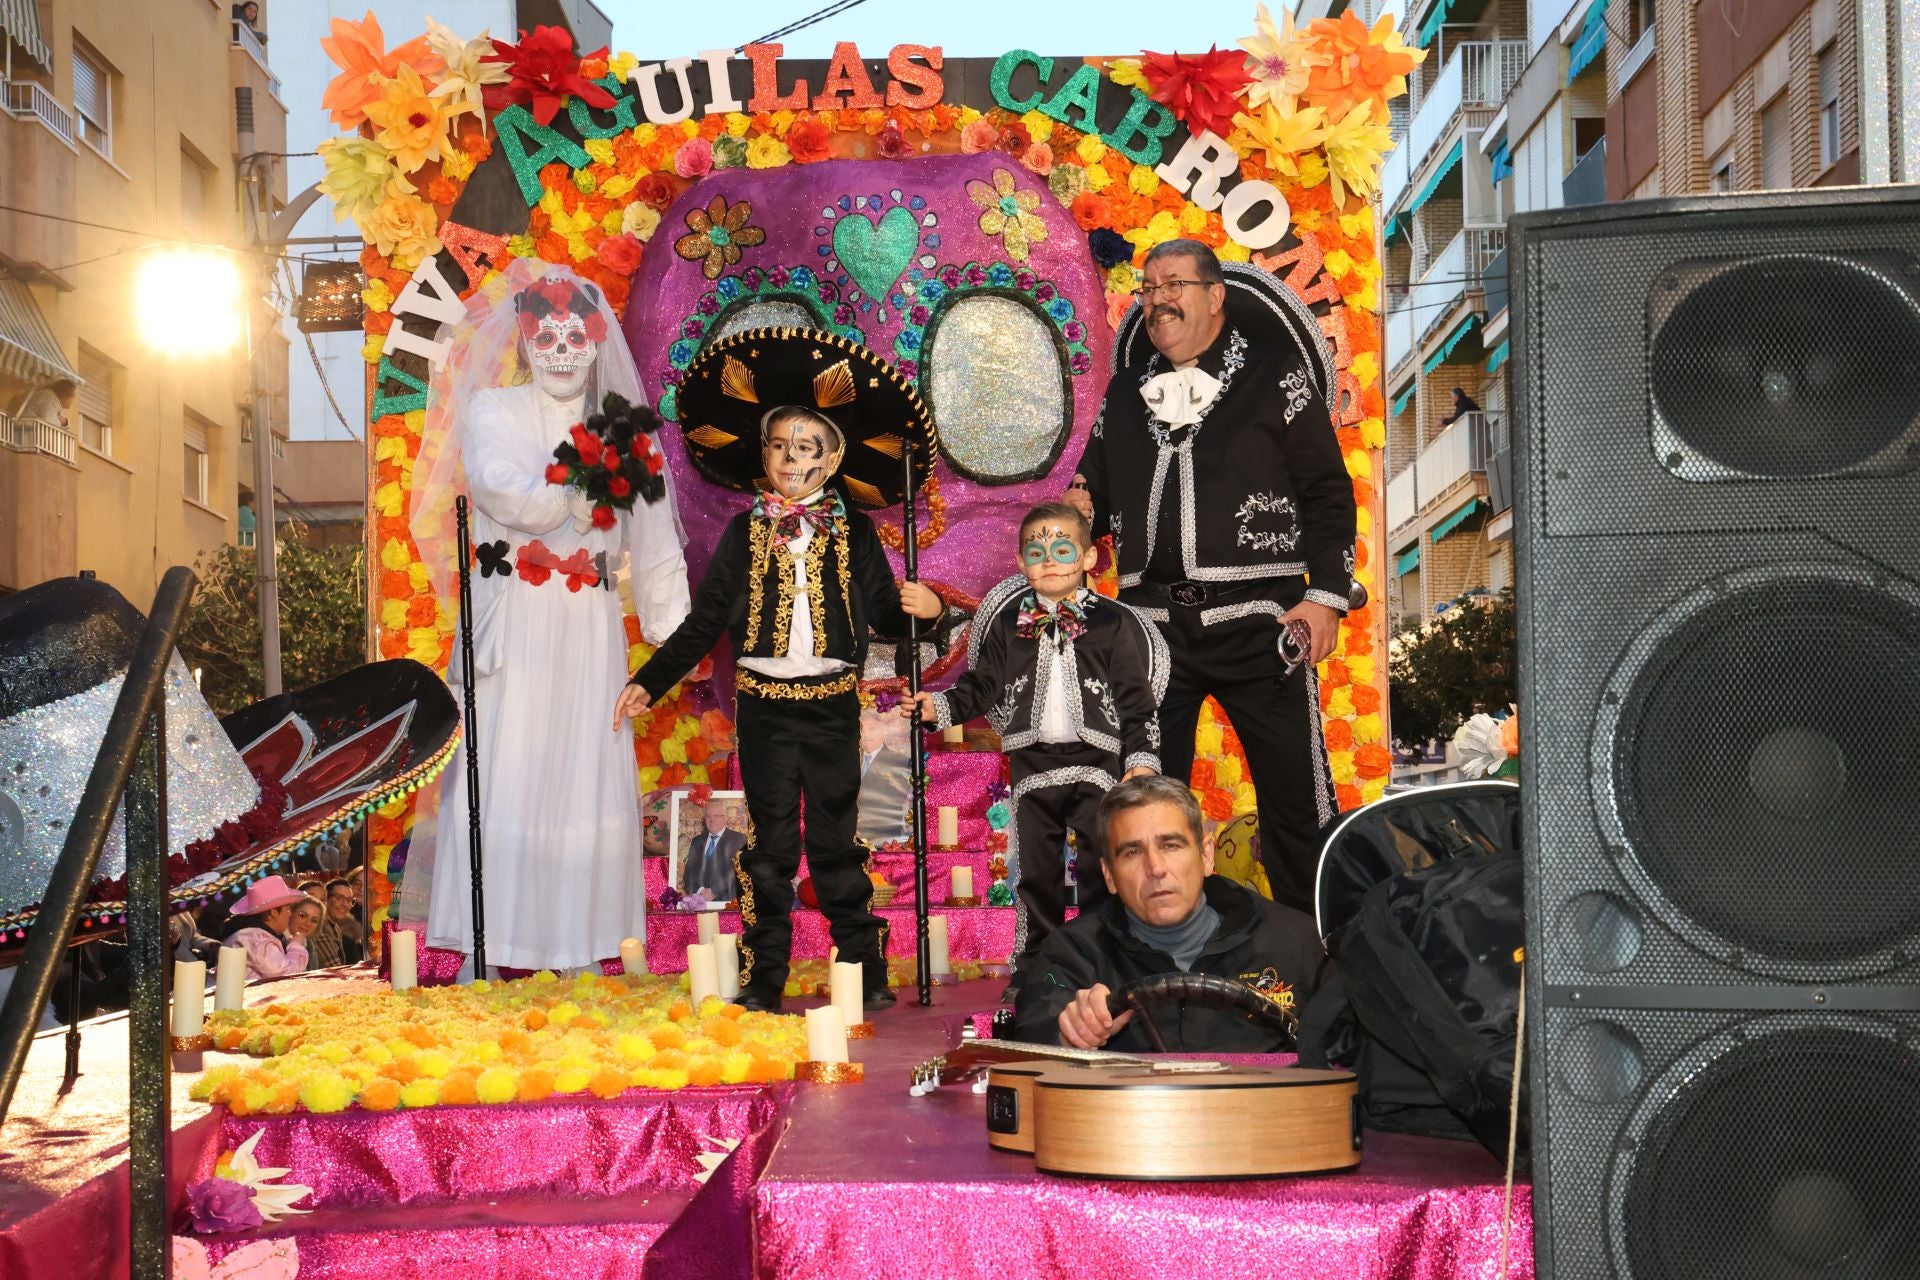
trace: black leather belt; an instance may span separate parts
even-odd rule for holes
[[[1122,592],[1139,592],[1181,607],[1195,608],[1258,593],[1272,594],[1274,588],[1271,579],[1223,585],[1187,580],[1170,584],[1144,581]]]

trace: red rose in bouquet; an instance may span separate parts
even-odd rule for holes
[[[652,436],[662,424],[656,412],[644,405],[631,405],[615,393],[606,395],[601,411],[569,429],[568,438],[554,450],[555,461],[545,469],[548,482],[580,489],[593,503],[592,524],[597,529],[613,528],[616,510],[632,510],[637,496],[652,504],[665,496],[664,460]]]

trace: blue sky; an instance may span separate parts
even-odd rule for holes
[[[1202,52],[1211,44],[1228,45],[1254,30],[1255,0],[1112,0],[1097,7],[1060,0],[975,0],[950,4],[913,3],[908,0],[864,0],[860,5],[783,40],[786,57],[825,58],[837,40],[855,40],[865,57],[882,57],[894,43],[936,44],[950,57],[990,57],[1020,46],[1049,54],[1126,54],[1146,50]],[[595,0],[613,21],[615,46],[646,57],[687,55],[709,48],[737,46],[824,7],[830,0],[734,0],[730,3],[664,3],[660,0]]]

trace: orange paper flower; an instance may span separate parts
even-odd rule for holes
[[[321,107],[329,111],[336,128],[354,130],[366,119],[366,107],[380,97],[384,82],[397,76],[404,65],[421,74],[430,75],[444,69],[444,62],[431,51],[425,34],[387,51],[384,34],[371,8],[359,24],[343,18],[331,19],[331,36],[320,40],[321,47],[341,71],[324,90]]]

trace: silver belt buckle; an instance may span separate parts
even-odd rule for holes
[[[1169,587],[1169,597],[1174,603],[1183,607],[1197,607],[1205,602],[1207,595],[1207,588],[1202,584],[1190,581],[1184,581]]]

